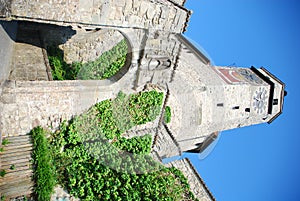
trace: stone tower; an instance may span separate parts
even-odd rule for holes
[[[134,93],[149,89],[155,89],[164,92],[162,111],[156,120],[148,124],[136,127],[123,134],[128,137],[149,133],[153,136],[152,156],[158,160],[188,152],[199,153],[208,147],[210,143],[216,139],[220,131],[263,123],[270,123],[282,113],[285,91],[284,83],[265,69],[212,66],[209,59],[181,34],[186,30],[191,12],[184,7],[185,0],[96,0],[92,1],[78,0],[34,0],[30,1],[10,0],[0,2],[0,132],[0,138],[25,135],[34,127],[39,125],[56,130],[61,122],[85,111],[97,102],[116,97],[119,91]],[[105,51],[102,47],[110,48],[122,39],[126,40],[129,50],[125,66],[113,77],[103,80],[77,80],[53,81],[46,51],[47,44],[56,43],[64,51],[66,62],[91,60]],[[196,193],[201,200],[215,200],[198,176],[189,180],[204,188],[201,192]],[[188,176],[196,173],[188,161],[179,162],[178,167],[185,167]],[[164,122],[164,113],[166,106],[171,106],[171,123]]]
[[[181,34],[186,30],[191,12],[184,7],[185,0],[143,0],[139,1],[111,0],[99,0],[88,3],[80,0],[60,2],[52,1],[35,1],[28,3],[23,1],[11,0],[2,5],[0,12],[3,20],[14,21],[1,23],[8,36],[3,45],[7,51],[0,54],[4,62],[1,67],[1,100],[0,105],[4,118],[0,118],[1,127],[0,131],[3,136],[24,135],[37,125],[57,127],[62,120],[69,119],[74,115],[80,113],[99,101],[113,97],[121,90],[128,93],[134,93],[145,89],[149,84],[165,92],[164,106],[171,106],[172,119],[169,124],[163,123],[163,112],[158,120],[152,124],[131,131],[126,135],[131,136],[141,133],[148,132],[153,134],[154,138],[153,152],[161,158],[179,155],[185,151],[199,152],[204,150],[218,135],[219,131],[266,122],[271,122],[282,112],[284,91],[284,84],[277,78],[265,69],[221,67],[211,66],[209,59]],[[86,81],[82,80],[58,82],[51,82],[51,74],[49,77],[49,68],[43,72],[43,67],[47,62],[44,47],[54,41],[60,45],[65,53],[65,59],[71,62],[77,59],[88,60],[103,52],[99,46],[106,46],[116,43],[124,37],[130,49],[125,66],[118,75],[110,79],[99,81]],[[13,62],[9,66],[9,60],[15,61],[19,53],[17,48],[19,44],[29,44],[42,49],[39,59],[25,61],[20,64]],[[41,66],[37,77],[31,76],[30,72],[37,71],[31,66]],[[24,35],[35,35],[35,39],[23,39]],[[33,61],[41,62],[33,65]],[[38,97],[34,94],[44,94]],[[24,78],[24,74],[30,75]]]
[[[182,48],[179,55],[174,77],[168,85],[169,93],[168,101],[170,105],[175,106],[173,110],[173,119],[170,124],[165,124],[165,129],[173,138],[179,148],[179,152],[190,152],[197,153],[201,152],[205,149],[217,138],[219,131],[231,129],[263,123],[270,123],[278,117],[282,112],[285,93],[285,85],[279,79],[264,68],[258,69],[254,67],[249,68],[235,67],[227,67],[211,66],[210,61],[187,40],[179,36]],[[168,156],[177,155],[169,152]],[[163,150],[168,153],[166,149]]]

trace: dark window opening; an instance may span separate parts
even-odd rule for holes
[[[245,111],[246,112],[250,112],[250,108],[246,108]]]
[[[218,103],[217,106],[219,107],[223,107],[224,106],[223,103]]]
[[[239,109],[239,106],[236,106],[231,109]]]
[[[278,105],[278,99],[273,99],[273,105]]]

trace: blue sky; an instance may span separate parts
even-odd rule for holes
[[[266,124],[237,129],[223,132],[214,150],[204,159],[200,160],[198,155],[191,155],[190,158],[209,188],[217,199],[223,201],[296,201],[300,200],[300,134],[297,114],[300,110],[298,102],[300,97],[297,80],[300,54],[300,3],[295,0],[206,0],[187,0],[186,7],[194,11],[188,29],[185,35],[200,45],[206,50],[216,65],[225,66],[233,64],[246,67],[254,66],[258,67],[263,66],[286,83],[288,94],[285,101],[283,114],[271,124]]]

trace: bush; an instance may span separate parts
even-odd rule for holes
[[[151,150],[152,142],[152,135],[146,135],[128,139],[121,136],[125,131],[136,125],[152,121],[159,115],[162,103],[163,93],[152,91],[129,95],[128,96],[122,92],[118,94],[117,98],[113,100],[107,100],[100,102],[83,114],[76,117],[68,123],[64,122],[61,126],[59,131],[53,134],[51,146],[63,151],[55,150],[55,158],[56,166],[58,171],[60,184],[66,188],[70,194],[83,200],[90,200],[94,201],[99,200],[171,200],[195,200],[189,190],[186,179],[180,171],[173,168],[167,168],[154,161],[149,154]]]
[[[122,40],[115,46],[110,50],[105,52],[99,57],[95,61],[91,61],[84,63],[78,62],[74,62],[71,64],[67,64],[64,60],[63,51],[57,47],[51,46],[47,48],[49,63],[50,63],[53,80],[74,80],[78,79],[83,80],[100,80],[109,78],[113,76],[124,66],[126,59],[128,49],[126,41]]]
[[[5,138],[2,140],[2,145],[5,146],[11,143],[10,141],[9,143],[9,140]]]
[[[35,192],[38,201],[45,201],[50,200],[51,195],[54,187],[56,183],[55,174],[55,170],[52,156],[48,141],[46,137],[46,133],[44,129],[40,127],[36,127],[30,133],[32,138],[33,148],[32,156],[33,160],[33,167],[34,171],[33,178],[35,182],[34,192]]]

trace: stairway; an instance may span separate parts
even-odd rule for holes
[[[9,78],[10,80],[29,81],[35,81],[40,80],[49,81],[48,77],[47,70],[45,62],[45,55],[42,47],[40,38],[40,34],[38,30],[30,30],[23,26],[19,25],[16,43],[14,45],[14,52],[12,60],[11,68],[11,72]]]
[[[0,175],[0,196],[4,196],[6,200],[22,196],[29,196],[32,192],[33,186],[34,184],[32,180],[32,176],[33,172],[31,168],[31,156],[32,146],[29,135],[22,135],[24,136],[9,137],[5,138],[10,142],[8,145],[2,146],[4,148],[4,152],[0,152],[0,171],[5,170],[6,174],[2,178]]]

